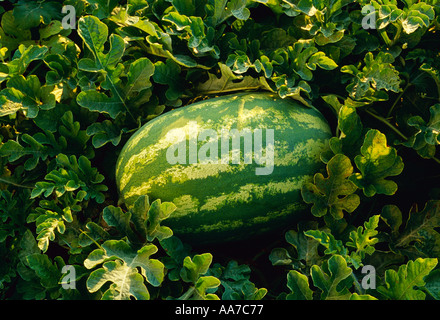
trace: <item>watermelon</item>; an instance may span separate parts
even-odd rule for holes
[[[328,141],[332,135],[328,124],[323,116],[316,108],[303,106],[291,99],[282,99],[276,95],[268,93],[242,93],[209,99],[170,111],[149,121],[131,137],[121,151],[116,166],[116,181],[121,200],[130,208],[139,196],[146,195],[152,200],[159,199],[174,203],[178,209],[162,224],[171,227],[175,235],[191,243],[220,243],[243,239],[288,227],[305,213],[306,205],[302,200],[300,191],[303,183],[311,180],[314,174],[322,168],[323,164],[320,160],[320,154],[328,148]]]

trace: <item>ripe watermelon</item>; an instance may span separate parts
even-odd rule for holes
[[[285,227],[303,214],[306,206],[301,197],[301,185],[323,167],[319,154],[327,148],[331,132],[327,122],[318,110],[303,106],[290,99],[283,99],[270,93],[241,93],[201,101],[166,113],[148,122],[131,137],[122,150],[116,165],[116,179],[121,198],[129,208],[140,195],[148,195],[151,200],[159,198],[163,201],[172,201],[177,207],[176,211],[162,223],[171,227],[175,234],[184,240],[195,243],[216,243],[242,239]]]

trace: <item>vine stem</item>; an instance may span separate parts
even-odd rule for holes
[[[439,159],[435,157],[431,157],[433,158],[429,158],[440,164],[440,159]]]
[[[379,33],[382,38],[389,49],[391,46],[391,40],[385,30],[385,28],[381,29],[380,29]]]
[[[80,232],[86,236],[99,248],[103,250],[102,246],[95,240],[91,237],[84,231],[81,229],[79,229]]]
[[[393,24],[396,28],[397,29],[395,34],[393,40],[390,39],[385,29],[386,28],[383,28],[379,30],[379,33],[386,44],[388,48],[390,48],[397,43],[401,35],[402,27],[400,24],[396,26],[397,25]]]
[[[365,292],[359,283],[359,282],[355,274],[352,271],[351,276],[354,281],[353,280],[355,287],[356,291],[361,295],[365,294]]]
[[[397,29],[396,33],[391,43],[391,47],[392,46],[399,40],[401,33],[402,29],[402,25],[400,24],[399,23],[396,27]]]
[[[28,75],[30,75],[34,74],[34,73],[43,63],[43,61],[41,61],[36,65],[35,66],[29,73],[28,71]]]
[[[33,189],[34,187],[32,186],[22,185],[3,178],[0,178],[0,181],[1,183],[10,184],[14,186],[22,188]]]
[[[407,84],[400,94],[398,96],[391,107],[387,114],[387,117],[391,117],[390,116],[393,110],[406,91],[411,85],[411,83],[407,83]]]
[[[403,133],[390,123],[389,122],[388,120],[378,115],[377,115],[370,111],[366,109],[365,112],[372,116],[381,122],[386,125],[402,138],[405,140],[409,140],[408,139]]]

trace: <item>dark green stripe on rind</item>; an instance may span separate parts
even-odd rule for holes
[[[159,198],[163,201],[173,201],[178,207],[176,211],[165,223],[173,228],[175,233],[183,237],[209,241],[222,241],[228,238],[242,238],[247,234],[263,232],[281,226],[299,215],[304,208],[300,193],[300,185],[322,167],[319,157],[320,152],[324,150],[331,135],[328,125],[323,117],[316,109],[304,107],[290,100],[283,100],[272,95],[259,93],[226,96],[201,102],[169,112],[151,121],[133,135],[124,147],[118,160],[116,177],[120,192],[126,203],[131,206],[140,194],[147,194],[153,199]],[[189,121],[194,121],[203,128],[211,128],[219,133],[221,128],[241,130],[248,127],[252,132],[258,128],[264,129],[274,129],[276,154],[274,171],[269,175],[255,175],[255,169],[265,165],[243,164],[243,154],[240,158],[241,164],[218,165],[206,164],[170,165],[166,160],[166,150],[171,143],[163,138],[174,128],[181,128],[187,125]],[[206,143],[199,142],[198,147]]]
[[[181,238],[190,242],[197,243],[203,241],[203,243],[224,242],[248,238],[268,232],[288,227],[293,222],[305,214],[306,204],[300,201],[279,209],[275,211],[270,211],[267,213],[274,216],[266,220],[267,216],[259,216],[254,218],[244,219],[237,218],[228,220],[219,218],[218,223],[212,224],[203,224],[199,223],[195,224],[192,219],[189,223],[177,219],[172,222],[168,221],[167,225],[171,227]]]

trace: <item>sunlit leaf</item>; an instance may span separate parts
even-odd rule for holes
[[[397,271],[393,270],[387,270],[385,274],[385,286],[378,287],[378,291],[388,299],[397,300],[424,300],[426,294],[419,288],[424,286],[425,284],[424,278],[434,269],[437,264],[437,259],[431,258],[424,259],[419,258],[414,261],[410,261],[405,265],[401,265]]]
[[[341,154],[337,154],[327,163],[327,171],[328,177],[326,178],[320,173],[315,174],[313,183],[305,183],[301,190],[304,201],[308,203],[313,203],[312,209],[312,214],[319,217],[328,213],[336,219],[341,219],[344,211],[351,213],[356,209],[360,202],[359,196],[353,193],[357,190],[357,186],[347,179],[353,174],[353,168],[349,158]]]
[[[377,193],[382,194],[391,195],[395,193],[397,189],[397,184],[393,181],[386,179],[387,177],[399,175],[402,172],[404,165],[401,157],[397,155],[397,152],[395,148],[387,146],[386,136],[377,130],[372,130],[368,131],[365,137],[364,142],[361,148],[361,155],[355,156],[355,163],[360,172],[353,175],[350,179],[357,187],[361,188],[366,196],[371,197]]]
[[[154,286],[158,286],[163,281],[164,273],[164,267],[162,263],[155,259],[150,259],[151,255],[157,252],[157,247],[151,244],[146,245],[137,251],[134,251],[128,244],[121,240],[108,240],[102,245],[102,249],[97,249],[90,253],[89,257],[84,261],[84,265],[89,269],[93,268],[102,263],[102,267],[95,270],[91,273],[87,280],[87,287],[92,293],[98,290],[107,282],[111,282],[110,287],[104,293],[102,298],[106,300],[129,300],[131,296],[139,300],[146,300],[150,298],[149,292],[144,282],[146,281]],[[137,271],[138,266],[142,272]]]

